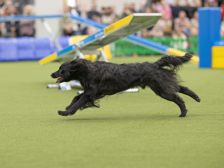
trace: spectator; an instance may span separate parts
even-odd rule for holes
[[[144,13],[146,4],[145,1],[141,1],[140,6],[140,8],[138,12],[140,13]]]
[[[93,16],[96,16],[101,17],[101,15],[96,9],[96,1],[94,0],[92,0],[91,9],[88,13],[87,11],[87,16],[89,19],[93,19]]]
[[[145,30],[142,30],[141,35],[141,37],[147,38],[149,35],[147,29],[143,29]]]
[[[9,15],[8,14],[8,10],[12,5],[12,1],[10,0],[4,0],[1,5],[0,11],[0,15],[5,16]]]
[[[145,13],[152,13],[152,9],[150,7],[146,7],[145,9]]]
[[[188,5],[185,9],[185,10],[187,13],[187,17],[191,19],[192,17],[193,19],[194,12],[197,11],[197,8],[201,7],[201,1],[199,0],[188,0]]]
[[[148,28],[147,28],[145,32],[144,32],[146,36],[147,33],[147,36],[151,36],[150,32],[153,28],[153,26]],[[146,7],[145,9],[145,13],[152,13],[152,9],[150,7]]]
[[[216,0],[205,0],[204,4],[206,8],[207,7],[217,7],[218,5],[218,1]]]
[[[115,11],[116,11],[116,7],[114,6],[111,7],[112,13],[114,13],[118,18],[118,16]]]
[[[110,24],[117,22],[119,19],[118,15],[115,13],[116,8],[114,6],[110,8],[112,9],[110,9],[111,11],[109,12],[113,14],[112,20]]]
[[[191,19],[192,17],[193,19],[194,12],[197,11],[197,8],[201,7],[201,1],[199,0],[190,0],[186,1],[188,2],[188,7],[185,8],[185,10],[187,13],[187,17]]]
[[[35,32],[34,27],[34,20],[21,20],[20,23],[20,36],[25,36],[34,37]],[[27,4],[24,8],[24,13],[23,13],[25,16],[32,15],[34,14],[33,7],[34,6],[28,5]]]
[[[0,0],[0,9],[3,5],[4,7],[5,0]]]
[[[0,0],[0,17],[3,13],[3,9],[2,8],[5,4],[5,0],[4,1]]]
[[[170,35],[172,30],[172,22],[171,20],[166,18],[166,16],[165,11],[162,11],[162,17],[161,17],[153,28],[151,32],[150,31],[150,36],[161,37],[163,37],[165,35]]]
[[[186,26],[187,22],[191,21],[189,20],[190,19],[186,17],[186,15],[185,11],[180,11],[179,16],[179,17],[174,20],[174,26],[175,30],[180,29],[183,31]]]
[[[175,2],[174,0],[166,0],[167,5],[169,6],[173,6]]]
[[[123,14],[122,12],[121,19],[126,17],[130,15],[131,13],[132,15],[132,13],[127,4],[125,4]]]
[[[172,37],[174,40],[172,44],[173,47],[177,49],[184,50],[186,50],[188,47],[187,37],[180,28],[176,28],[173,35],[172,36]]]
[[[196,7],[196,0],[188,0],[187,3],[189,7]]]
[[[100,12],[102,16],[106,13],[106,9],[108,9],[106,7],[102,7]]]
[[[114,23],[120,20],[119,19],[119,18],[116,14],[112,21],[112,23]]]
[[[75,22],[77,21],[75,21],[68,16],[68,14],[70,14],[72,10],[72,7],[66,6],[65,7],[64,11],[67,16],[63,17],[60,24],[61,24],[63,31],[63,35],[65,36],[80,35],[80,30],[79,32],[78,24]]]
[[[179,0],[179,5],[185,7],[186,7],[188,3],[187,0]]]
[[[113,11],[111,7],[109,7],[105,9],[105,12],[102,16],[102,23],[107,24],[105,25],[110,25],[113,21],[113,20],[116,16],[116,15]]]
[[[157,13],[157,7],[156,3],[152,3],[151,7],[152,13]]]
[[[161,0],[161,6],[158,7],[157,11],[160,13],[165,12],[165,18],[167,19],[171,19],[172,17],[172,13],[171,8],[167,5],[165,0]]]
[[[198,22],[198,13],[196,10],[193,17],[190,21],[191,23],[191,36],[197,36],[198,34],[198,25],[199,27]]]
[[[196,10],[192,19],[191,18],[191,23],[192,27],[198,29],[198,13]]]
[[[198,36],[198,29],[194,28],[192,28],[191,31],[191,36]]]
[[[183,30],[184,34],[188,37],[191,36],[192,26],[191,28],[191,23],[189,20],[187,23],[186,21],[186,26]]]
[[[5,28],[6,30],[4,34],[2,35],[5,37],[10,37],[14,38],[15,37],[19,37],[19,21],[9,21],[5,22]],[[7,12],[8,16],[15,16],[16,14],[16,8],[12,6],[11,6],[7,8]]]
[[[130,7],[129,8],[132,13],[136,13],[136,8],[135,3],[130,4]]]
[[[151,7],[153,2],[155,1],[153,0],[145,0],[145,7]]]
[[[26,5],[30,3],[30,0],[14,0],[14,3],[13,3],[16,8],[17,8],[18,12],[19,15],[23,14],[23,12],[25,5]]]
[[[202,7],[202,4],[200,0],[195,0],[195,7],[197,8]]]
[[[98,32],[98,29],[94,27],[88,27],[87,30],[87,35],[91,35]],[[93,15],[92,18],[94,21],[101,23],[101,17],[97,15]]]
[[[154,26],[150,27],[146,29],[142,30],[141,35],[143,37],[149,37],[150,35],[150,31],[154,28],[152,27]],[[152,13],[152,11],[150,7],[146,7],[145,9],[145,13]]]
[[[178,16],[180,11],[183,11],[185,9],[181,6],[179,6],[179,4],[178,0],[175,0],[174,6],[171,6],[173,19],[176,19]]]
[[[157,33],[155,37],[159,37],[160,38],[164,37],[165,34],[164,33],[162,30],[158,30],[160,31],[157,31]]]

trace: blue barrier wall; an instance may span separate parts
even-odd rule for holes
[[[7,61],[11,61],[30,60],[38,60],[43,58],[58,51],[57,50],[57,49],[52,41],[48,38],[36,38],[26,37],[22,37],[20,38],[0,38],[0,62]],[[59,44],[64,48],[65,48],[69,46],[69,37],[60,37],[58,40]]]
[[[220,30],[221,16],[221,12],[220,8],[212,7],[208,7],[210,8],[198,8],[199,16],[199,59],[200,57],[199,66],[201,68],[211,68],[212,62],[212,53],[211,49],[214,44],[215,41],[220,41]]]
[[[20,60],[18,58],[17,52],[18,54],[17,45],[16,39],[0,39],[0,61],[16,61]]]

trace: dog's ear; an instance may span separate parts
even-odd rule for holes
[[[88,66],[90,63],[90,61],[83,59],[74,59],[76,60],[72,60],[70,63],[73,70],[86,71],[90,68]]]

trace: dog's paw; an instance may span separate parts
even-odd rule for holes
[[[70,114],[66,111],[60,111],[59,109],[58,113],[59,115],[64,116],[68,116]]]
[[[200,102],[201,100],[197,95],[195,99],[197,102]]]
[[[186,110],[185,113],[180,113],[182,114],[178,117],[185,117],[187,113],[188,110]]]
[[[182,114],[178,117],[185,117],[186,115],[187,114]]]

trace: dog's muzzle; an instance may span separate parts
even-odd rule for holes
[[[51,75],[52,78],[57,78],[53,72]]]

